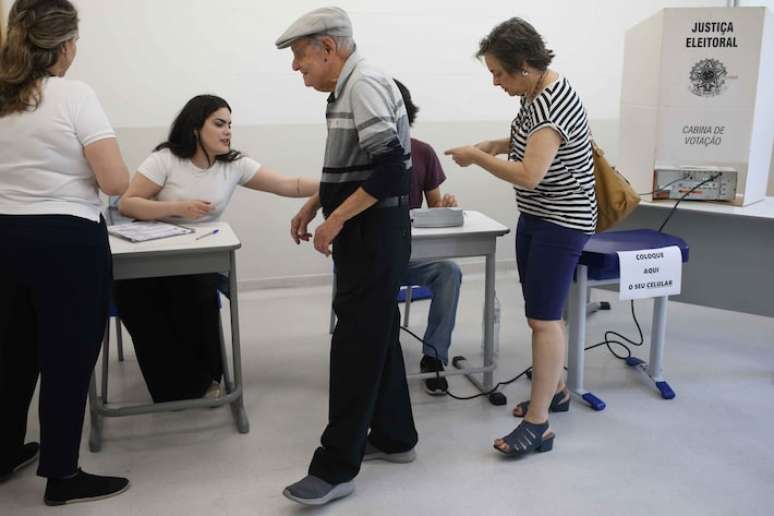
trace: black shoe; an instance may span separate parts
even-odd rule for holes
[[[424,380],[425,389],[428,394],[438,396],[445,395],[448,389],[448,383],[445,377],[439,377],[435,378],[429,378]],[[438,359],[425,355],[424,355],[420,363],[420,371],[423,373],[436,372],[440,372],[444,371],[443,363]]]
[[[61,479],[49,478],[46,487],[44,500],[46,505],[53,506],[75,503],[100,500],[114,496],[124,492],[129,488],[129,480],[125,478],[92,475],[84,472],[79,468],[75,476]]]
[[[3,482],[9,479],[18,471],[31,464],[37,459],[39,452],[39,443],[35,442],[29,442],[23,446],[14,464],[11,465],[10,469],[0,471],[0,482]]]

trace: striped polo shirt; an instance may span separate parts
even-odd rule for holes
[[[328,133],[326,142],[324,164],[320,187],[320,201],[326,216],[334,210],[356,190],[361,186],[368,193],[379,200],[376,207],[406,206],[410,188],[411,158],[410,134],[407,113],[395,81],[366,62],[356,51],[346,61],[337,82],[334,92],[329,96],[326,114]]]
[[[534,190],[514,186],[519,211],[536,216],[561,226],[594,234],[597,220],[597,206],[592,152],[586,114],[579,97],[566,78],[561,77],[548,86],[531,102],[522,96],[520,111],[512,123],[509,160],[518,161],[523,160],[529,136],[540,128],[550,127],[562,137],[560,147],[545,176]]]

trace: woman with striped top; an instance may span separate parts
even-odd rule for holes
[[[528,323],[532,331],[533,375],[530,400],[517,404],[512,415],[524,419],[513,432],[494,442],[495,449],[507,455],[523,455],[532,451],[549,451],[555,437],[549,426],[548,413],[569,410],[570,395],[562,378],[566,342],[562,311],[579,257],[586,242],[595,229],[597,216],[592,154],[586,115],[582,102],[566,78],[548,68],[554,53],[546,48],[542,38],[529,23],[519,18],[512,18],[495,27],[480,43],[477,57],[483,58],[493,78],[493,83],[511,96],[521,96],[521,107],[511,126],[510,138],[488,141],[447,151],[459,166],[478,165],[493,175],[514,185],[520,215],[516,232],[516,256]],[[508,160],[496,158],[501,154],[507,154]]]

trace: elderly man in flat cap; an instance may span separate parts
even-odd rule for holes
[[[313,239],[315,249],[327,256],[332,253],[336,272],[336,294],[333,305],[339,320],[331,342],[329,421],[309,467],[308,476],[284,489],[283,495],[305,505],[320,505],[351,494],[362,460],[379,459],[395,462],[411,462],[417,441],[399,338],[399,311],[395,299],[410,256],[411,241],[408,202],[411,170],[409,120],[395,81],[365,61],[356,51],[349,17],[341,8],[320,8],[299,18],[275,41],[279,49],[290,47],[293,53],[292,69],[301,73],[306,86],[328,94],[326,114],[328,133],[319,195],[309,200],[290,223],[294,242],[311,239],[307,228],[321,206],[326,220],[316,229]]]

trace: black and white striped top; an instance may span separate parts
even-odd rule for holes
[[[529,136],[534,132],[544,127],[550,127],[558,133],[562,140],[558,151],[545,176],[534,190],[515,186],[517,204],[521,212],[536,216],[561,226],[594,234],[597,218],[597,208],[592,151],[585,110],[578,95],[565,78],[561,77],[548,86],[531,102],[522,96],[520,111],[512,123],[509,160],[518,161],[523,159]]]

